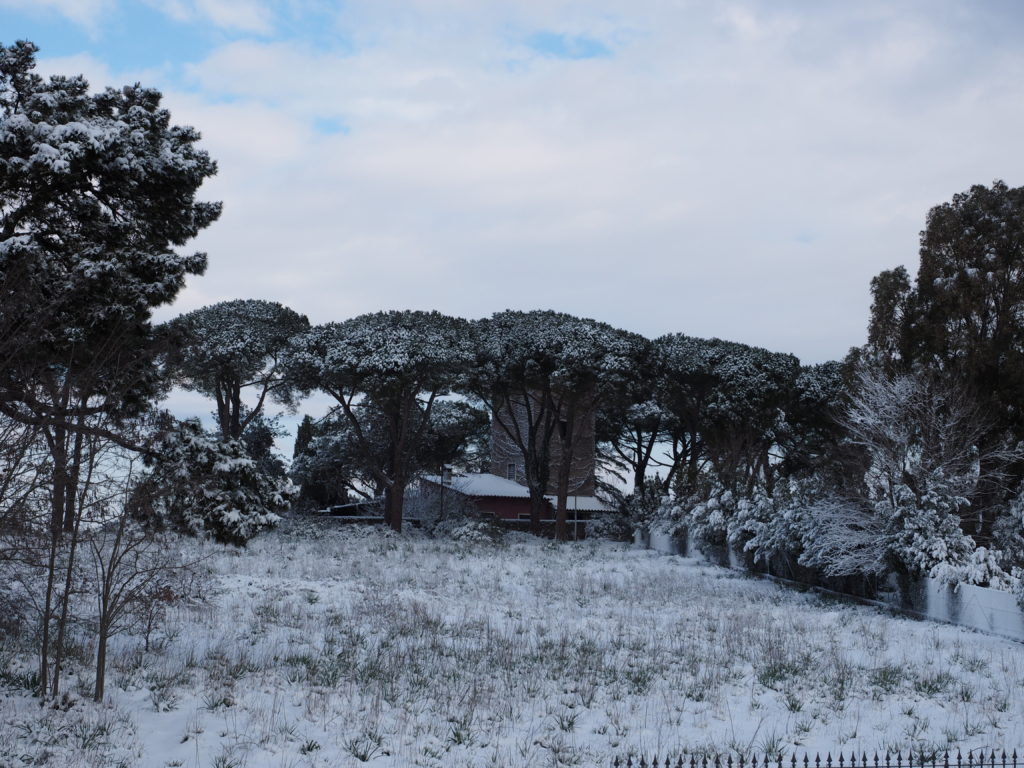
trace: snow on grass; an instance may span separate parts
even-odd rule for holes
[[[1024,648],[1012,642],[937,624],[918,622],[784,588],[694,561],[608,543],[558,544],[517,536],[500,546],[444,541],[359,528],[327,529],[292,524],[239,550],[196,544],[211,572],[211,596],[203,604],[176,609],[148,653],[139,638],[118,638],[108,679],[109,702],[102,706],[76,700],[68,711],[41,710],[22,692],[0,701],[0,764],[23,765],[44,752],[52,765],[81,766],[391,766],[502,766],[603,765],[626,753],[721,752],[937,750],[1015,747],[1024,744]],[[83,667],[78,676],[83,691],[89,682]]]

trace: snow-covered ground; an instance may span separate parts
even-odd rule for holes
[[[193,544],[209,569],[210,593],[206,602],[176,608],[148,653],[137,636],[116,637],[103,707],[73,695],[66,709],[40,709],[25,691],[8,690],[0,704],[0,765],[299,768],[307,766],[603,766],[627,752],[730,751],[734,752],[932,750],[1024,746],[1024,645],[939,624],[913,621],[791,590],[687,559],[609,543],[585,542],[563,546],[518,535],[498,545],[403,536],[362,528],[323,529],[294,523],[239,550]],[[82,647],[75,688],[87,691],[89,647]],[[8,648],[5,681],[16,680],[20,661]]]

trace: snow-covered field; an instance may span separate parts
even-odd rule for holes
[[[323,529],[294,523],[239,550],[195,544],[211,579],[207,601],[176,608],[148,653],[137,636],[115,637],[106,704],[100,707],[75,694],[64,709],[40,709],[24,690],[8,690],[0,704],[0,765],[260,767],[347,766],[603,766],[627,752],[729,751],[738,752],[873,750],[1019,747],[1024,744],[1024,646],[944,625],[917,622],[783,588],[690,560],[608,543],[555,544],[518,535],[497,545],[392,535],[364,528]],[[8,647],[1,661],[9,684],[23,661]],[[89,647],[82,647],[76,689],[87,691]]]

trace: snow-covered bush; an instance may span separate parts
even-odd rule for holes
[[[443,520],[434,529],[435,537],[448,539],[471,545],[495,545],[504,542],[506,530],[495,521],[476,518],[461,518],[451,517]]]
[[[628,541],[632,539],[634,526],[630,521],[630,517],[619,512],[618,511],[594,513],[586,526],[586,535],[588,539],[601,539],[615,541]]]
[[[977,548],[975,540],[964,531],[963,523],[980,491],[994,479],[982,474],[982,466],[998,465],[1000,456],[979,454],[984,425],[970,401],[955,388],[920,374],[891,376],[876,370],[861,370],[857,388],[842,419],[850,444],[864,455],[863,475],[858,492],[846,494],[826,489],[790,514],[800,541],[800,562],[834,576],[894,571],[913,576],[935,576],[948,581],[999,585],[1007,582],[999,553]]]
[[[624,499],[622,503],[623,514],[621,515],[627,524],[634,528],[648,528],[661,521],[664,506],[669,501],[660,478],[656,477],[647,480],[631,494]]]
[[[995,522],[993,533],[993,543],[1001,552],[1003,557],[1002,561],[1007,568],[1024,568],[1024,491],[1021,491],[1011,502]]]
[[[966,564],[975,548],[973,540],[962,531],[958,512],[967,508],[969,501],[959,492],[964,483],[960,479],[948,480],[940,470],[927,477],[918,492],[905,484],[898,484],[893,490],[891,498],[880,499],[875,505],[876,515],[885,522],[892,538],[889,548],[892,557],[901,569],[912,575],[929,575],[941,568]]]
[[[165,436],[158,444],[150,473],[140,484],[134,496],[135,514],[157,527],[169,527],[187,534],[199,536],[207,535],[220,542],[243,545],[260,531],[276,524],[280,514],[288,509],[297,490],[289,480],[262,474],[240,440],[223,440],[206,433],[196,421],[186,421]]]

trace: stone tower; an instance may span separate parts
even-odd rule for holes
[[[527,435],[529,427],[526,406],[522,400],[513,400],[491,420],[491,473],[524,485],[526,481],[523,455],[516,441],[508,433]],[[596,461],[595,412],[592,407],[576,415],[573,427],[573,456],[569,481],[569,495],[593,496],[595,492],[595,467]],[[551,436],[548,485],[545,493],[552,494],[557,492],[558,469],[561,461],[561,443],[557,430],[565,430],[567,426],[564,419],[554,426],[556,432]]]

